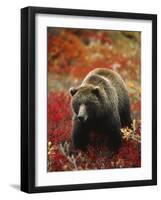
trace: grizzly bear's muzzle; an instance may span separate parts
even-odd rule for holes
[[[84,104],[81,104],[79,110],[77,117],[77,119],[81,122],[85,122],[86,121],[88,117],[86,107]]]

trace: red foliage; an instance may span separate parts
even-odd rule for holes
[[[89,43],[91,41],[99,41],[104,44],[106,43],[111,44],[113,42],[111,38],[107,32],[103,32],[102,30],[102,32],[98,31],[88,30],[89,31],[85,30],[87,31],[82,32],[80,36],[84,42]]]
[[[66,74],[70,73],[74,77],[80,79],[84,77],[89,71],[97,67],[111,68],[115,70],[117,68],[124,67],[128,64],[128,59],[120,53],[109,49],[105,45],[106,43],[112,45],[112,40],[108,33],[102,32],[97,32],[89,31],[81,32],[80,38],[73,32],[69,30],[64,30],[57,34],[49,34],[48,39],[48,71],[53,72],[59,74]],[[101,41],[100,45],[91,47],[88,45],[94,41]],[[84,40],[88,40],[89,44],[85,45],[83,42]]]
[[[78,65],[77,67],[73,67],[70,72],[70,75],[75,78],[82,79],[82,77],[86,77],[84,76],[92,70],[96,68],[94,66],[84,67],[80,66],[80,68]]]
[[[69,165],[67,157],[60,152],[59,149],[53,149],[55,150],[50,152],[52,153],[48,153],[48,160],[49,164],[48,162],[49,165],[48,170],[53,171],[53,170],[56,171],[62,171],[66,170],[66,167],[64,166],[68,166],[65,164],[68,163],[68,165]]]
[[[50,37],[48,39],[48,71],[53,72],[51,71],[62,74],[63,73],[68,73],[70,70],[70,66],[75,65],[78,63],[79,65],[80,61],[82,64],[85,60],[86,49],[84,45],[72,32],[68,30],[61,31],[59,35],[55,34],[56,35],[50,35]]]
[[[141,103],[139,102],[135,102],[137,103],[133,103],[131,106],[132,111],[137,112],[135,111],[140,111],[141,109]]]
[[[70,100],[70,96],[68,96],[63,92],[56,93],[51,92],[48,96],[48,141],[52,142],[54,144],[59,144],[59,143],[69,139],[69,135],[71,131],[71,117]]]

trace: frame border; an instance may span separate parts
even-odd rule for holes
[[[157,15],[153,14],[130,13],[105,11],[91,10],[66,9],[62,8],[33,7],[26,7],[21,9],[21,190],[28,193],[47,192],[65,191],[74,190],[97,189],[110,188],[125,187],[140,186],[157,185]],[[100,183],[76,184],[67,185],[51,186],[35,186],[35,119],[35,17],[37,13],[46,14],[58,14],[63,15],[82,16],[99,17],[118,18],[127,19],[150,20],[152,21],[152,179],[147,180],[131,181],[112,182]]]

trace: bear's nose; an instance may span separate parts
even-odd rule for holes
[[[85,121],[84,120],[84,117],[82,116],[78,116],[78,120],[81,122]]]

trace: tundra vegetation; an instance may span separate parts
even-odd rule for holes
[[[48,130],[47,134],[48,138],[47,148],[48,158],[48,172],[57,171],[87,170],[94,169],[126,168],[139,167],[141,166],[141,69],[141,64],[140,55],[141,47],[140,43],[141,33],[137,32],[113,31],[97,30],[70,29],[56,28],[48,28]],[[70,87],[79,85],[88,72],[98,67],[109,68],[119,73],[124,80],[128,88],[130,97],[133,120],[131,128],[125,127],[120,130],[123,138],[123,143],[117,154],[112,155],[111,156],[107,146],[103,144],[103,138],[93,133],[91,134],[92,145],[88,145],[87,150],[83,151],[73,148],[71,142],[72,118],[72,112],[70,103],[71,99],[69,92]]]

